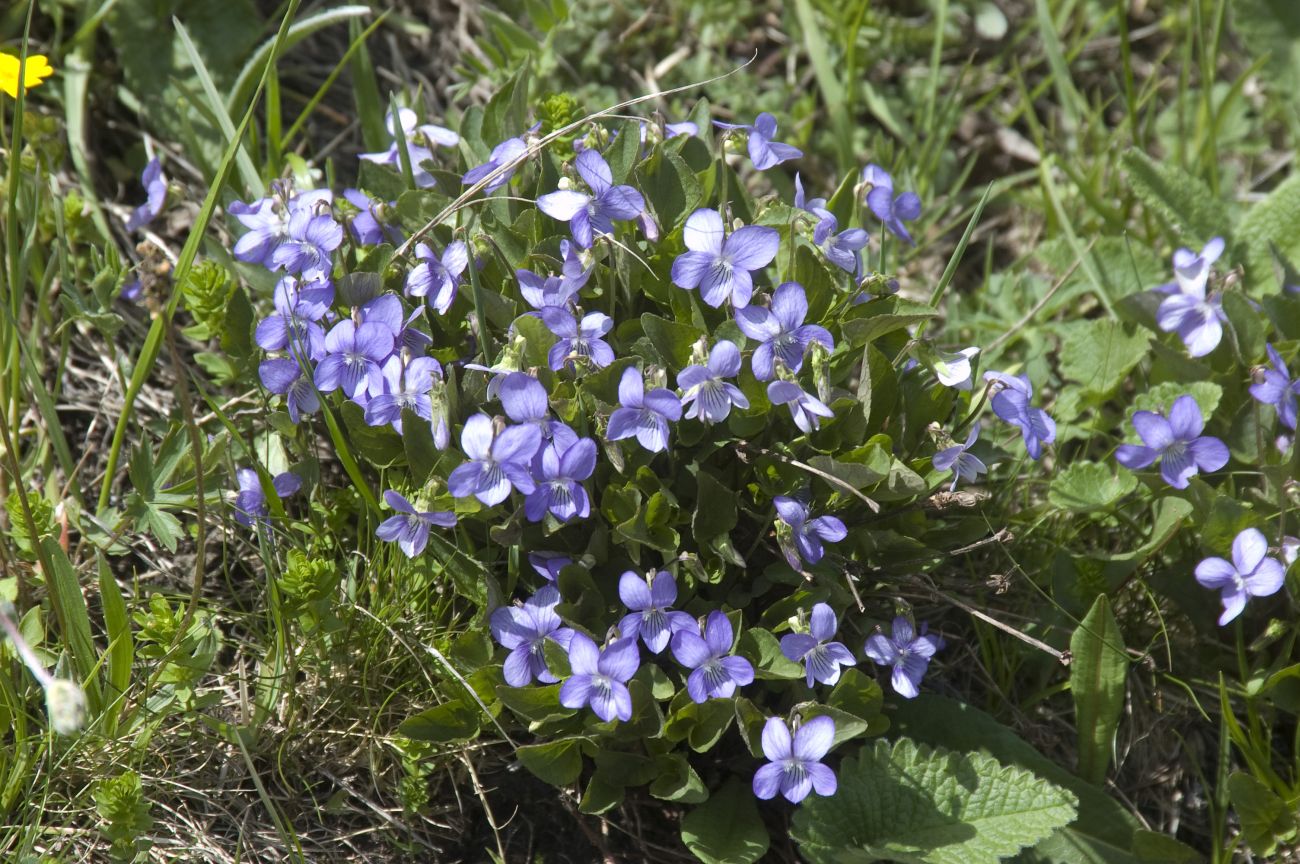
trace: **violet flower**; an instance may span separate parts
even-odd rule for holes
[[[448,479],[448,489],[454,497],[461,498],[472,495],[488,507],[505,501],[514,487],[527,496],[537,488],[529,470],[529,462],[537,451],[541,438],[536,426],[512,426],[495,435],[493,422],[486,414],[478,413],[467,420],[461,434],[461,449],[470,460],[454,469]]]
[[[935,469],[941,471],[951,470],[953,474],[950,491],[955,491],[959,481],[976,482],[980,474],[987,474],[987,466],[977,456],[967,451],[979,440],[979,425],[973,425],[965,443],[952,446],[936,452],[932,458],[932,464]]]
[[[1041,457],[1043,445],[1055,441],[1056,423],[1044,410],[1032,406],[1028,403],[1033,394],[1033,388],[1028,376],[1010,376],[994,370],[984,374],[985,381],[995,382],[991,406],[994,412],[999,418],[1020,428],[1025,446],[1031,458],[1036,459]]]
[[[254,332],[254,339],[261,348],[268,351],[286,350],[314,361],[320,360],[325,354],[325,331],[318,322],[325,316],[333,302],[334,288],[328,281],[302,282],[292,275],[286,275],[277,282],[273,297],[276,312],[258,323]]]
[[[692,121],[682,121],[675,123],[665,123],[665,137],[669,139],[680,136],[698,136],[698,125]]]
[[[774,260],[779,247],[779,233],[773,228],[751,225],[742,227],[726,236],[721,214],[715,210],[700,207],[688,217],[683,228],[683,240],[688,250],[674,260],[671,273],[673,283],[687,290],[698,288],[705,303],[716,308],[729,300],[738,309],[746,307],[750,301],[753,290],[752,272],[763,269]]]
[[[866,198],[868,206],[876,217],[896,236],[914,247],[915,243],[903,222],[918,219],[921,214],[921,203],[919,198],[914,192],[907,192],[894,197],[893,178],[881,167],[873,163],[868,165],[863,171],[862,182],[871,186]]]
[[[525,514],[530,521],[540,522],[548,511],[563,523],[574,517],[585,518],[591,513],[589,499],[582,482],[590,477],[596,465],[596,444],[591,438],[582,438],[562,450],[557,444],[543,445],[537,460],[539,464],[534,474],[536,488],[525,499]]]
[[[691,365],[682,370],[677,377],[677,385],[684,392],[681,401],[683,406],[690,405],[685,414],[688,419],[699,417],[706,423],[718,423],[725,420],[733,406],[742,409],[750,408],[748,399],[736,385],[726,382],[724,378],[732,378],[739,374],[742,362],[740,352],[735,343],[721,339],[711,350],[707,365]]]
[[[399,108],[398,116],[406,146],[408,161],[412,171],[412,178],[418,188],[429,188],[436,185],[436,181],[427,169],[423,168],[423,163],[432,159],[432,150],[418,142],[422,139],[431,145],[454,146],[459,143],[460,137],[456,132],[433,124],[418,124],[417,114],[409,108]],[[385,125],[393,140],[387,150],[360,154],[360,159],[401,169],[401,156],[396,138],[397,132],[392,112],[388,111],[385,118]]]
[[[515,270],[522,296],[536,310],[551,306],[568,308],[570,303],[589,279],[592,269],[584,267],[577,253],[577,246],[563,239],[560,246],[563,258],[562,271],[559,276],[549,275],[545,277],[526,269]]]
[[[354,236],[360,244],[371,246],[380,244],[386,241],[399,245],[404,238],[401,228],[381,217],[391,215],[392,202],[386,205],[377,199],[373,199],[358,189],[348,188],[343,191],[343,197],[359,211],[349,221],[349,226]]]
[[[761,381],[771,380],[776,374],[776,359],[780,361],[791,373],[798,373],[809,345],[815,340],[832,352],[835,346],[833,336],[822,326],[803,324],[808,308],[805,291],[798,282],[785,282],[774,291],[770,310],[759,306],[750,306],[736,311],[735,320],[744,335],[760,343],[751,356],[751,367],[756,378]]]
[[[1232,562],[1218,557],[1207,557],[1196,566],[1195,575],[1197,582],[1205,588],[1220,591],[1224,610],[1218,621],[1219,626],[1226,625],[1241,613],[1250,597],[1271,596],[1283,587],[1286,569],[1280,561],[1268,556],[1268,544],[1263,534],[1256,528],[1247,528],[1236,536],[1232,545]]]
[[[1281,356],[1271,344],[1266,343],[1266,348],[1272,367],[1263,369],[1262,380],[1251,385],[1250,392],[1257,401],[1274,406],[1281,423],[1293,430],[1297,429],[1297,402],[1300,395],[1300,377],[1292,379],[1287,366]]]
[[[773,405],[786,404],[796,425],[807,435],[820,428],[820,417],[833,417],[834,413],[829,407],[812,395],[807,393],[796,383],[784,380],[770,382],[767,389],[768,398]]]
[[[626,683],[635,673],[639,665],[639,652],[634,638],[624,638],[613,641],[601,652],[589,637],[580,632],[574,632],[568,648],[568,657],[573,674],[561,686],[559,697],[560,704],[569,708],[582,708],[588,704],[602,721],[608,722],[616,718],[625,722],[632,718],[632,699]]]
[[[631,186],[613,184],[612,173],[604,158],[594,150],[583,150],[574,160],[577,171],[590,189],[590,195],[570,189],[562,189],[540,196],[537,200],[537,207],[544,213],[560,221],[569,221],[572,235],[578,246],[585,249],[592,245],[594,232],[613,235],[614,229],[613,220],[634,220],[645,208],[644,198]]]
[[[563,425],[551,419],[548,394],[544,386],[535,377],[523,372],[510,372],[505,375],[498,388],[498,393],[503,409],[510,420],[517,424],[531,424],[537,427],[543,440],[552,438],[552,425]]]
[[[252,528],[255,522],[265,522],[269,517],[270,509],[257,472],[250,468],[242,468],[235,471],[239,489],[234,500],[234,517],[237,523]],[[296,474],[286,471],[274,476],[271,483],[279,499],[296,493],[301,487],[301,479]]]
[[[382,393],[384,383],[381,366],[393,352],[394,342],[391,330],[382,322],[366,322],[358,326],[350,319],[344,319],[335,325],[325,337],[326,356],[319,362],[315,372],[315,383],[320,392],[330,392],[341,387],[349,398],[355,399],[365,395],[378,395]]]
[[[398,513],[382,521],[376,530],[376,537],[387,542],[396,542],[409,560],[422,553],[427,544],[431,526],[449,528],[457,525],[457,517],[453,512],[417,511],[406,498],[393,490],[386,490],[383,497],[386,505]]]
[[[234,257],[241,262],[260,264],[270,269],[276,269],[273,259],[274,254],[287,235],[291,214],[301,211],[311,213],[332,201],[332,193],[328,190],[312,190],[294,194],[288,184],[275,183],[271,195],[249,203],[234,201],[227,208],[249,231],[239,238],[233,250]]]
[[[546,685],[560,680],[550,670],[545,660],[544,643],[549,639],[567,651],[575,632],[564,625],[555,610],[561,600],[560,592],[551,584],[540,589],[522,605],[498,607],[490,616],[490,629],[497,642],[510,651],[502,669],[504,680],[511,687],[525,687],[535,679]]]
[[[798,556],[811,565],[819,562],[824,556],[823,541],[836,544],[847,537],[847,527],[838,517],[828,515],[808,519],[809,509],[801,500],[788,496],[776,496],[773,501],[780,520],[791,528]],[[791,568],[800,569],[798,560],[790,560]]]
[[[667,571],[654,572],[644,579],[631,571],[625,571],[619,581],[619,597],[630,612],[618,623],[621,636],[634,638],[639,635],[652,654],[659,654],[666,648],[675,633],[685,630],[699,631],[695,619],[687,613],[670,609],[677,599],[677,588],[674,577]]]
[[[567,309],[556,307],[545,307],[539,311],[543,321],[551,332],[560,339],[548,351],[548,363],[551,369],[558,372],[567,367],[572,368],[576,359],[584,360],[596,368],[604,368],[615,360],[613,349],[601,338],[613,328],[613,320],[602,313],[594,312],[586,314],[580,322]]]
[[[761,736],[763,752],[769,763],[759,768],[752,781],[753,792],[759,799],[770,800],[779,793],[791,803],[799,803],[812,791],[821,796],[834,795],[837,789],[837,778],[833,771],[820,761],[829,751],[834,742],[835,724],[831,717],[823,715],[812,718],[798,727],[792,737],[785,721],[777,717],[768,718]]]
[[[295,359],[287,358],[274,358],[263,361],[259,366],[259,378],[270,393],[283,396],[290,421],[295,424],[299,423],[302,415],[315,413],[320,407],[319,397],[311,379],[304,375],[301,367]]]
[[[621,406],[612,413],[605,438],[610,441],[621,440],[635,436],[642,447],[654,453],[667,449],[670,423],[680,420],[682,412],[681,400],[675,394],[664,388],[657,388],[646,394],[641,372],[635,366],[625,369],[620,380],[618,391]]]
[[[472,168],[462,176],[463,185],[474,185],[499,168],[515,161],[527,151],[527,145],[521,136],[507,139],[494,147],[490,154],[488,161]],[[509,183],[516,168],[512,168],[493,179],[484,187],[483,192],[488,195]]]
[[[419,243],[416,247],[416,255],[422,260],[408,275],[406,282],[406,293],[410,296],[427,298],[429,304],[440,314],[446,314],[455,299],[462,276],[470,265],[468,249],[464,241],[456,240],[447,246],[439,258],[427,244]]]
[[[431,393],[435,377],[442,378],[442,367],[433,357],[416,357],[405,362],[401,355],[395,354],[386,361],[382,369],[384,384],[382,393],[374,394],[365,408],[364,420],[370,426],[390,425],[398,434],[402,434],[402,409],[408,409],[424,420],[432,422],[433,417]]]
[[[733,695],[737,687],[750,684],[754,677],[753,667],[746,658],[731,655],[734,632],[731,624],[725,613],[715,609],[706,620],[703,637],[694,628],[678,630],[671,638],[670,644],[673,655],[681,665],[693,670],[687,678],[687,693],[697,705],[711,698],[727,698]]]
[[[141,176],[141,181],[146,193],[146,201],[134,209],[126,225],[127,232],[133,232],[142,228],[154,220],[163,210],[167,193],[167,181],[162,173],[160,160],[156,157],[149,160]]]
[[[838,233],[838,219],[826,209],[817,209],[814,213],[821,218],[814,230],[814,243],[822,249],[828,260],[836,266],[852,275],[856,276],[862,269],[861,250],[868,244],[869,236],[864,229],[848,229]]]
[[[794,196],[794,206],[798,209],[813,213],[820,209],[825,209],[827,199],[819,197],[805,200],[805,192],[800,175],[797,171],[794,182],[795,193]]]
[[[913,626],[906,618],[899,616],[892,621],[892,635],[888,638],[881,632],[875,633],[866,640],[864,651],[878,665],[892,667],[891,682],[894,691],[905,698],[915,698],[919,693],[919,685],[927,669],[931,658],[943,644],[939,637],[923,632],[918,636],[915,632]]]
[[[289,273],[299,274],[306,279],[316,279],[330,276],[332,268],[331,253],[341,245],[343,237],[343,229],[329,213],[315,214],[308,207],[293,211],[289,221],[286,235],[271,255],[271,269],[285,268]]]
[[[555,582],[563,568],[574,563],[572,557],[563,553],[543,551],[528,553],[528,559],[529,563],[537,573],[549,582]]]
[[[743,130],[748,133],[747,148],[751,160],[756,170],[765,170],[788,160],[799,158],[803,155],[802,151],[790,145],[773,140],[777,133],[777,121],[769,112],[763,112],[758,115],[753,124],[731,124],[718,121],[712,121],[715,127],[727,130]]]
[[[837,617],[829,605],[824,603],[817,603],[813,607],[810,619],[810,633],[788,633],[780,639],[780,647],[783,655],[792,662],[804,662],[806,669],[807,687],[813,687],[814,681],[834,685],[840,678],[842,666],[854,666],[857,660],[843,643],[832,640],[838,628]]]
[[[1178,249],[1174,256],[1175,283],[1162,286],[1158,290],[1169,294],[1160,304],[1156,313],[1157,324],[1163,332],[1175,332],[1184,343],[1191,357],[1204,356],[1212,352],[1222,339],[1223,322],[1227,321],[1219,292],[1206,292],[1212,266],[1222,253],[1224,246],[1223,238],[1213,238],[1205,247],[1199,257],[1186,248]]]
[[[954,353],[950,352],[936,351],[932,369],[940,383],[944,386],[969,391],[972,387],[972,360],[981,349],[973,346]]]
[[[1222,237],[1216,237],[1208,241],[1199,254],[1183,247],[1175,251],[1173,258],[1175,281],[1158,286],[1154,290],[1160,293],[1170,294],[1185,293],[1199,293],[1203,295],[1211,273],[1213,264],[1220,258],[1225,248],[1225,243]]]
[[[1116,451],[1117,460],[1132,471],[1146,468],[1159,458],[1161,475],[1175,489],[1187,489],[1190,478],[1201,471],[1212,472],[1223,468],[1229,460],[1229,450],[1219,438],[1201,435],[1204,424],[1197,402],[1191,395],[1184,395],[1177,398],[1171,406],[1168,419],[1155,412],[1139,411],[1134,414],[1132,422],[1145,445],[1120,444]]]

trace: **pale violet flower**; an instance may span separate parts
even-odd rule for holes
[[[1224,610],[1217,623],[1222,626],[1232,621],[1243,611],[1249,598],[1271,596],[1283,587],[1286,569],[1280,561],[1268,556],[1268,543],[1262,532],[1254,528],[1247,528],[1238,534],[1232,543],[1232,561],[1210,556],[1196,566],[1195,575],[1197,582],[1207,589],[1220,591]]]
[[[769,762],[757,771],[752,782],[755,797],[766,800],[774,798],[778,793],[792,803],[799,803],[812,791],[821,796],[834,795],[837,789],[837,779],[833,771],[820,761],[829,751],[834,742],[835,724],[830,716],[818,716],[807,721],[798,727],[792,736],[784,720],[777,717],[769,718],[764,727],[761,738],[762,751]]]
[[[852,666],[856,664],[856,659],[844,644],[833,640],[838,628],[837,618],[829,605],[824,603],[816,603],[810,617],[810,633],[788,633],[780,639],[780,647],[784,656],[793,662],[804,662],[808,687],[812,687],[815,681],[833,685],[839,680],[842,666]]]
[[[684,289],[698,289],[705,303],[716,308],[729,300],[737,310],[749,304],[753,290],[752,272],[763,269],[774,260],[779,247],[779,233],[774,229],[763,226],[744,226],[727,235],[721,214],[715,210],[701,208],[693,212],[687,219],[683,229],[683,239],[688,251],[677,257],[672,266],[671,276],[674,283]]]
[[[683,391],[682,404],[688,406],[685,415],[689,420],[698,417],[707,423],[719,423],[726,419],[733,406],[743,409],[750,407],[748,400],[737,386],[723,379],[738,376],[741,366],[741,354],[735,343],[722,339],[713,347],[706,365],[691,365],[682,370],[677,377],[678,387]]]

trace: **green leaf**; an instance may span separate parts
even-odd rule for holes
[[[912,864],[992,864],[1040,841],[1075,818],[1077,801],[1073,794],[1018,767],[1006,766],[980,753],[961,754],[917,744],[906,737],[892,745],[881,740],[841,762],[838,790],[834,796],[808,798],[794,815],[792,834],[811,863],[886,860]]]
[[[669,320],[646,312],[641,317],[642,328],[654,347],[669,364],[671,370],[675,372],[690,364],[694,344],[706,334],[692,326]]]
[[[1172,404],[1180,395],[1192,395],[1200,409],[1203,422],[1209,422],[1221,400],[1223,391],[1220,385],[1207,381],[1180,382],[1170,381],[1152,386],[1134,397],[1132,408],[1127,413],[1131,425],[1132,414],[1139,409],[1167,415]],[[1134,431],[1132,441],[1138,440]]]
[[[629,119],[620,124],[617,137],[606,154],[614,184],[623,184],[636,163],[642,149],[641,136],[642,125],[641,121]]]
[[[670,753],[659,757],[656,763],[659,772],[658,776],[649,786],[649,793],[656,798],[688,804],[700,803],[708,798],[708,791],[696,771],[692,768],[684,755],[677,753]]]
[[[692,529],[697,539],[701,540],[727,534],[735,527],[738,518],[736,504],[737,500],[735,491],[702,468],[697,475],[697,493],[696,506],[692,524]]]
[[[681,837],[686,846],[703,864],[751,864],[766,853],[770,845],[770,838],[758,812],[752,789],[733,778],[710,797],[708,801],[691,811],[682,820]]]
[[[888,333],[928,321],[938,313],[929,306],[893,296],[889,296],[873,300],[859,307],[863,311],[861,316],[847,321],[842,326],[844,337],[851,345],[862,346]]]
[[[406,457],[402,439],[390,426],[374,427],[365,422],[363,409],[350,400],[342,404],[341,412],[349,441],[357,452],[376,465],[383,466],[391,465]]]
[[[567,738],[538,744],[520,746],[516,751],[521,763],[531,772],[544,781],[556,786],[567,786],[577,780],[582,769],[581,745],[585,738]]]
[[[1070,648],[1071,652],[1070,683],[1074,701],[1079,743],[1078,774],[1093,784],[1102,784],[1105,780],[1115,733],[1124,702],[1125,680],[1128,665],[1123,640],[1106,594],[1098,596],[1092,608],[1071,637]]]
[[[1225,233],[1225,204],[1215,197],[1204,183],[1170,162],[1157,163],[1140,150],[1130,148],[1120,159],[1129,177],[1130,186],[1147,208],[1157,214],[1184,237],[1199,245],[1218,235]]]
[[[1078,382],[1091,392],[1103,395],[1111,393],[1122,382],[1129,371],[1149,354],[1150,335],[1109,319],[1094,319],[1070,323],[1062,327],[1065,333],[1061,350],[1061,373],[1064,378]]]
[[[1138,860],[1144,864],[1201,864],[1204,859],[1200,852],[1168,835],[1146,830],[1139,830],[1134,834],[1133,850]]]
[[[1275,849],[1279,840],[1289,840],[1295,836],[1297,826],[1294,811],[1264,784],[1252,775],[1241,772],[1233,772],[1227,782],[1229,798],[1241,822],[1242,833],[1252,852],[1261,856],[1271,855]]]
[[[1091,462],[1074,462],[1069,465],[1052,480],[1048,493],[1049,501],[1056,506],[1076,513],[1085,513],[1108,509],[1136,488],[1137,480],[1131,472],[1123,471],[1116,475],[1110,466]]]
[[[1232,29],[1241,37],[1241,45],[1256,58],[1267,57],[1263,77],[1277,94],[1291,94],[1300,89],[1300,7],[1289,0],[1235,0],[1228,5],[1232,20]]]
[[[1272,248],[1274,244],[1281,254],[1294,259],[1300,252],[1300,203],[1300,175],[1293,174],[1251,207],[1239,221],[1233,234],[1246,246],[1246,261],[1252,281],[1275,283]]]
[[[478,708],[456,699],[425,710],[409,718],[399,725],[398,733],[413,740],[437,743],[447,743],[475,738],[480,729]]]
[[[698,179],[679,154],[661,145],[655,149],[658,153],[636,170],[637,177],[641,178],[639,186],[645,194],[661,224],[661,234],[665,236],[673,232],[699,205],[703,198],[703,190]]]

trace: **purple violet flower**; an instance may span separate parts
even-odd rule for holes
[[[325,355],[325,331],[318,322],[325,316],[333,302],[334,288],[328,281],[302,282],[292,275],[286,275],[278,281],[274,290],[274,305],[276,312],[258,323],[254,333],[255,342],[266,351],[286,350],[315,362]]]
[[[1191,395],[1184,395],[1177,398],[1171,406],[1168,419],[1155,412],[1137,411],[1131,421],[1146,446],[1122,444],[1116,450],[1116,460],[1131,470],[1143,469],[1160,459],[1162,477],[1175,489],[1187,489],[1190,478],[1201,471],[1210,472],[1220,470],[1229,460],[1229,450],[1219,438],[1201,435],[1204,424],[1197,402]]]
[[[271,512],[257,472],[250,468],[242,468],[235,471],[239,489],[234,500],[234,518],[238,523],[247,527],[253,527],[254,522],[266,522]],[[285,498],[301,489],[301,480],[296,474],[286,471],[275,476],[272,480],[272,485],[278,497]]]
[[[843,521],[836,517],[827,515],[811,519],[808,518],[809,508],[797,498],[786,496],[775,496],[774,502],[779,518],[793,530],[793,537],[799,556],[810,565],[818,563],[824,556],[823,541],[836,544],[847,537],[847,529]],[[800,570],[799,561],[786,553],[792,569]]]
[[[563,553],[545,551],[529,552],[528,557],[529,563],[537,573],[549,582],[555,582],[563,568],[574,563],[572,557]]]
[[[398,113],[414,182],[418,188],[431,188],[437,183],[422,163],[432,159],[432,150],[418,142],[422,137],[428,144],[438,146],[454,146],[459,143],[460,137],[456,132],[433,124],[418,124],[417,114],[409,108],[399,108]],[[385,118],[385,125],[393,140],[388,149],[384,151],[360,154],[360,159],[401,169],[401,157],[396,139],[396,129],[392,112],[388,111]]]
[[[784,380],[770,382],[767,389],[768,398],[773,405],[786,404],[796,425],[807,435],[820,428],[820,417],[833,417],[834,413],[829,407],[812,395],[807,393],[796,383]]]
[[[463,185],[474,185],[499,168],[516,160],[527,151],[527,145],[521,136],[507,139],[494,147],[490,154],[488,161],[471,169],[462,176]],[[511,168],[488,183],[483,190],[484,194],[489,195],[510,182],[515,169]]]
[[[836,266],[852,275],[856,276],[862,269],[861,251],[869,242],[869,236],[864,229],[848,229],[838,233],[838,220],[833,214],[823,208],[813,211],[820,219],[814,230],[814,243],[822,249],[828,260]]]
[[[563,239],[560,245],[563,258],[562,271],[559,276],[549,275],[545,277],[526,269],[515,270],[522,296],[536,311],[549,306],[568,308],[570,303],[589,279],[592,268],[585,268],[577,253],[577,246]]]
[[[777,122],[773,115],[767,112],[763,112],[758,115],[753,124],[731,124],[718,121],[712,121],[715,127],[727,130],[745,130],[748,134],[747,149],[754,167],[758,170],[765,170],[788,160],[799,158],[803,155],[802,151],[790,145],[773,140],[777,133]]]
[[[1036,459],[1041,457],[1043,445],[1055,441],[1056,427],[1054,420],[1043,410],[1028,404],[1033,394],[1033,388],[1028,376],[1010,376],[994,370],[984,374],[985,381],[993,382],[994,394],[991,401],[992,410],[999,418],[1020,428],[1025,446],[1031,458]]]
[[[320,361],[315,372],[316,387],[322,392],[330,392],[341,387],[349,398],[354,399],[366,395],[380,395],[383,391],[384,381],[381,366],[393,352],[394,342],[392,332],[385,324],[372,321],[357,326],[351,319],[344,319],[335,325],[325,337],[326,356]]]
[[[1175,251],[1173,258],[1175,281],[1158,286],[1154,290],[1164,294],[1197,293],[1203,295],[1211,273],[1213,264],[1220,258],[1225,248],[1225,243],[1222,237],[1216,237],[1207,242],[1199,254],[1183,247]]]
[[[665,137],[669,139],[680,136],[698,136],[698,125],[692,121],[682,121],[675,123],[665,123],[664,127],[666,135]]]
[[[163,210],[167,193],[167,181],[162,173],[160,160],[156,157],[149,160],[141,176],[141,181],[146,193],[146,201],[134,209],[127,223],[126,228],[128,232],[133,232],[142,228],[154,220]]]
[[[681,403],[689,406],[684,415],[689,419],[698,417],[708,424],[723,422],[733,406],[742,409],[749,409],[749,401],[738,387],[723,380],[738,375],[741,368],[741,356],[736,344],[726,340],[720,340],[711,351],[707,365],[691,365],[682,370],[677,377],[677,385],[683,392]]]
[[[503,669],[503,676],[507,684],[513,687],[525,687],[535,679],[545,684],[557,683],[558,679],[547,666],[544,651],[545,641],[549,639],[568,651],[575,631],[563,625],[555,609],[562,600],[559,591],[551,584],[540,589],[522,605],[498,607],[490,616],[490,628],[496,641],[509,650]]]
[[[664,388],[657,388],[646,394],[641,371],[634,367],[625,369],[620,380],[618,391],[621,407],[612,412],[606,434],[607,441],[616,441],[635,436],[643,447],[652,452],[660,452],[668,447],[669,423],[680,420],[682,412],[681,400],[675,394]]]
[[[773,295],[770,310],[759,306],[748,306],[735,312],[735,321],[745,336],[761,343],[753,352],[751,366],[756,378],[761,381],[771,380],[776,374],[776,359],[780,361],[791,373],[799,373],[808,346],[815,340],[833,352],[835,345],[832,335],[822,326],[803,324],[808,308],[805,291],[798,282],[786,282],[779,286]]]
[[[468,249],[464,241],[457,240],[447,245],[440,257],[436,256],[432,249],[424,243],[417,244],[416,252],[421,261],[407,276],[406,293],[410,296],[427,298],[429,305],[440,314],[446,314],[456,297],[461,278],[470,264]]]
[[[276,269],[272,259],[281,242],[286,238],[291,214],[301,211],[311,213],[332,201],[332,193],[328,190],[313,190],[294,194],[288,184],[275,183],[271,195],[249,203],[235,201],[227,208],[249,231],[238,240],[233,250],[234,257],[241,262],[261,264],[269,269]]]
[[[881,167],[873,163],[868,165],[863,171],[862,182],[871,186],[866,199],[868,206],[876,217],[895,235],[914,247],[914,241],[903,223],[917,219],[921,214],[921,203],[919,198],[914,192],[907,192],[894,197],[893,178]]]
[[[794,183],[795,190],[794,199],[794,207],[812,213],[820,209],[825,209],[826,203],[826,199],[821,197],[809,199],[805,202],[805,192],[800,175],[797,171]]]
[[[923,632],[917,636],[911,623],[905,617],[899,616],[893,620],[891,637],[887,637],[880,631],[866,639],[864,653],[877,664],[883,666],[892,666],[891,683],[894,691],[905,698],[915,698],[919,693],[919,685],[928,667],[930,660],[943,644],[939,637]]]
[[[615,360],[613,349],[601,338],[613,328],[613,320],[603,313],[595,312],[586,314],[580,322],[567,309],[556,307],[545,307],[539,311],[543,321],[551,332],[560,339],[549,349],[548,362],[551,369],[558,372],[567,367],[572,368],[575,360],[584,360],[596,368],[604,368]]]
[[[1274,406],[1281,423],[1294,431],[1297,427],[1298,399],[1300,395],[1300,378],[1292,379],[1287,366],[1281,356],[1271,344],[1266,343],[1266,349],[1273,368],[1264,368],[1261,380],[1251,385],[1250,392],[1257,401]]]
[[[577,171],[590,189],[590,195],[570,189],[562,189],[540,196],[537,200],[537,207],[544,213],[560,221],[569,221],[573,238],[580,248],[589,248],[592,244],[594,232],[613,235],[614,229],[613,220],[634,220],[645,208],[644,197],[631,186],[613,184],[612,173],[604,158],[594,150],[583,150],[574,160]]]
[[[301,367],[296,360],[289,358],[274,358],[263,361],[259,366],[259,375],[260,379],[269,392],[285,397],[286,408],[291,422],[297,425],[302,415],[315,413],[320,407],[319,398],[310,378],[304,375]]]
[[[364,420],[370,426],[390,425],[398,434],[402,434],[402,409],[409,409],[424,420],[432,422],[433,417],[431,393],[435,377],[442,378],[442,367],[433,357],[415,357],[407,362],[400,354],[394,354],[385,363],[382,369],[384,384],[382,393],[374,394],[365,408]]]
[[[283,268],[308,280],[328,277],[332,269],[331,253],[341,245],[343,237],[342,227],[328,213],[314,214],[310,208],[302,208],[294,211],[290,217],[286,235],[271,255],[270,262],[273,270]]]
[[[713,698],[727,698],[733,695],[737,687],[750,684],[754,677],[753,667],[746,658],[731,655],[734,632],[730,621],[722,611],[715,610],[707,617],[703,637],[693,628],[680,630],[674,633],[670,642],[672,653],[680,664],[692,670],[687,681],[687,690],[691,699],[698,704]]]
[[[798,727],[792,737],[785,721],[777,717],[768,718],[761,736],[763,752],[769,763],[760,767],[753,778],[752,787],[756,797],[766,800],[772,799],[779,793],[791,803],[799,803],[812,791],[821,796],[834,795],[837,789],[837,779],[833,771],[820,761],[829,751],[834,742],[835,724],[831,717],[822,715],[812,718]]]
[[[552,435],[552,425],[560,425],[551,418],[548,395],[544,386],[535,377],[523,372],[509,372],[503,378],[498,388],[498,393],[503,409],[510,420],[517,424],[531,424],[536,426],[544,439],[550,439]]]
[[[635,638],[622,638],[612,642],[601,652],[591,638],[580,632],[574,632],[567,650],[572,674],[562,685],[559,696],[560,705],[570,708],[582,708],[588,704],[602,721],[608,722],[616,718],[625,722],[632,718],[632,699],[626,683],[636,672],[640,659]]]
[[[1197,582],[1205,588],[1220,591],[1224,610],[1218,621],[1219,626],[1226,625],[1241,613],[1250,597],[1270,596],[1280,590],[1287,570],[1279,560],[1267,556],[1268,544],[1263,534],[1256,528],[1247,528],[1238,534],[1232,543],[1232,562],[1218,557],[1207,557],[1196,566],[1195,575]]]
[[[716,210],[699,208],[688,217],[683,228],[683,240],[688,250],[674,260],[671,273],[673,283],[687,290],[698,288],[705,303],[715,308],[730,300],[738,310],[749,305],[753,290],[752,272],[763,269],[774,260],[779,247],[779,233],[773,228],[751,225],[742,227],[726,236],[722,215]]]
[[[453,512],[417,511],[406,498],[393,490],[386,490],[383,497],[386,505],[398,513],[382,521],[376,531],[376,537],[387,542],[396,542],[407,557],[411,560],[422,553],[427,544],[431,526],[449,528],[457,525],[457,517]]]
[[[813,607],[810,619],[810,633],[788,633],[779,640],[782,653],[789,661],[806,663],[807,687],[813,687],[814,681],[834,685],[840,678],[842,666],[854,666],[857,660],[843,643],[832,640],[838,628],[837,617],[829,605],[824,603],[817,603]]]
[[[1222,337],[1223,322],[1227,321],[1219,292],[1213,292],[1207,296],[1206,290],[1212,266],[1222,253],[1225,241],[1216,237],[1207,244],[1199,256],[1184,248],[1177,250],[1174,256],[1175,282],[1161,286],[1156,290],[1169,295],[1160,304],[1156,313],[1157,324],[1163,332],[1176,332],[1187,348],[1190,356],[1199,357],[1209,354],[1217,347]]]
[[[967,451],[977,442],[979,435],[979,425],[973,425],[965,443],[952,446],[936,452],[932,458],[932,464],[935,469],[941,471],[951,470],[953,474],[950,491],[955,491],[959,481],[976,482],[979,475],[987,473],[987,466],[977,456]]]
[[[699,631],[694,618],[686,612],[670,610],[677,598],[677,586],[671,573],[664,571],[652,573],[644,579],[631,571],[626,571],[619,580],[619,596],[630,612],[620,620],[619,629],[621,636],[634,638],[639,635],[653,654],[659,654],[667,647],[674,633],[685,630]]]
[[[591,438],[581,438],[563,450],[556,444],[543,445],[538,458],[538,466],[534,474],[536,489],[525,498],[525,514],[530,521],[540,522],[548,511],[563,523],[574,517],[585,518],[591,513],[589,499],[582,482],[590,477],[596,465],[596,444]]]
[[[980,348],[972,346],[955,353],[936,351],[933,363],[933,370],[941,385],[968,391],[972,389],[972,359],[979,353]]]
[[[393,201],[386,205],[381,201],[371,198],[356,188],[348,188],[343,191],[343,197],[359,211],[349,221],[349,226],[354,236],[360,244],[373,246],[388,241],[399,245],[405,237],[399,227],[383,218],[392,214]]]
[[[486,414],[478,413],[467,420],[461,434],[461,449],[470,460],[454,469],[448,479],[448,488],[453,496],[459,498],[474,496],[485,505],[493,506],[505,500],[514,487],[527,496],[537,488],[529,470],[529,463],[539,446],[542,437],[536,426],[512,426],[494,435],[494,423]]]

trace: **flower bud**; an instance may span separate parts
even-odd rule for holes
[[[557,186],[559,190],[567,190],[572,189],[573,185],[572,179],[566,176],[561,176],[558,181]]]
[[[87,711],[85,694],[77,684],[66,679],[56,678],[50,681],[45,688],[47,707],[51,728],[60,735],[71,735],[83,728]]]

